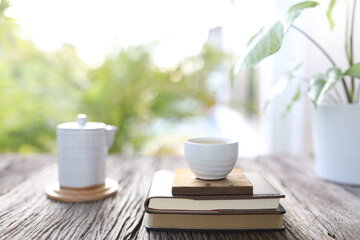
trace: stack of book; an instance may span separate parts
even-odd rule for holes
[[[189,169],[177,169],[173,172],[169,171],[159,171],[155,173],[145,204],[145,218],[146,228],[150,230],[158,230],[162,229],[175,230],[183,229],[184,230],[270,230],[283,229],[283,216],[285,212],[284,208],[280,205],[280,198],[286,197],[258,172],[246,172],[245,174],[239,169],[234,169],[224,180],[209,181],[197,179]]]

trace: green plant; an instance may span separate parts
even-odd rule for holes
[[[73,118],[78,111],[76,103],[82,91],[81,85],[85,80],[87,70],[77,56],[73,47],[66,45],[51,55],[40,50],[30,41],[22,38],[19,32],[19,27],[14,20],[4,14],[10,2],[2,0],[0,4],[0,152],[19,152],[23,153],[34,152],[46,152],[55,150],[55,128],[57,124]]]
[[[320,3],[313,1],[305,1],[292,6],[287,13],[282,19],[278,20],[271,24],[262,28],[250,39],[244,52],[237,60],[231,70],[230,77],[231,83],[239,72],[253,67],[265,58],[279,51],[284,38],[290,28],[295,29],[312,42],[324,55],[331,63],[332,67],[327,70],[326,74],[317,74],[311,77],[309,82],[306,81],[308,85],[308,97],[316,107],[333,89],[338,98],[341,98],[334,87],[341,82],[345,93],[347,102],[352,103],[356,102],[355,93],[355,78],[360,78],[360,63],[354,64],[353,36],[354,30],[354,24],[356,4],[356,0],[353,3],[351,16],[347,15],[345,37],[345,52],[349,67],[344,72],[339,68],[329,54],[311,37],[292,23],[299,17],[303,10],[315,7]],[[292,79],[297,78],[293,72],[299,68],[299,65],[285,74],[276,84],[271,92],[269,100],[271,100],[286,89]],[[334,23],[332,17],[332,12],[337,0],[331,0],[328,9],[327,13],[330,29],[333,29]],[[294,103],[301,97],[301,88],[299,87],[287,106],[287,112],[291,108]]]
[[[112,152],[125,153],[140,152],[154,137],[151,127],[154,122],[165,119],[168,124],[175,123],[187,117],[199,115],[215,103],[214,93],[208,85],[207,77],[219,66],[220,61],[224,59],[224,54],[220,51],[205,45],[200,54],[182,60],[175,66],[165,69],[158,66],[152,61],[151,48],[144,46],[139,46],[121,50],[115,57],[108,57],[101,66],[92,68],[85,65],[77,55],[74,47],[67,44],[54,53],[45,52],[39,49],[29,40],[22,37],[19,33],[20,29],[15,20],[5,16],[6,9],[10,6],[9,1],[0,0],[0,152],[18,152],[23,153],[56,151],[56,125],[63,122],[74,121],[77,113],[88,113],[90,121],[99,121],[119,126],[115,142],[112,148]]]
[[[207,78],[218,66],[223,56],[221,52],[205,45],[200,54],[180,61],[178,65],[168,69],[162,69],[154,64],[151,57],[151,48],[143,46],[132,47],[121,50],[115,58],[108,57],[100,67],[89,72],[90,84],[85,93],[82,100],[82,111],[88,114],[90,118],[118,126],[119,130],[116,134],[116,139],[110,151],[126,154],[140,152],[153,136],[152,125],[156,120],[162,119],[175,123],[187,117],[198,115],[215,103],[214,94],[207,85]]]

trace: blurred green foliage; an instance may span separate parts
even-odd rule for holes
[[[21,38],[18,32],[19,28],[13,19],[8,18],[4,13],[9,4],[3,0],[0,4],[0,152],[45,152],[54,151],[56,147],[55,127],[61,122],[74,121],[77,113],[84,113],[88,114],[90,121],[100,121],[120,127],[111,151],[121,153],[132,153],[140,151],[152,137],[150,129],[154,120],[161,118],[176,122],[189,116],[200,114],[206,109],[214,104],[214,93],[209,90],[206,79],[216,68],[225,55],[205,45],[199,55],[184,60],[170,69],[164,69],[155,65],[151,57],[151,47],[143,46],[133,47],[121,50],[115,58],[108,57],[101,66],[91,69],[79,59],[74,48],[70,45],[65,45],[55,53],[51,54],[38,50],[31,41]]]
[[[119,127],[116,140],[111,150],[118,152],[138,152],[151,137],[150,131],[151,125],[155,119],[162,118],[176,122],[184,118],[202,113],[204,109],[208,108],[214,104],[214,93],[210,91],[206,79],[216,69],[223,54],[205,45],[199,55],[182,61],[171,69],[163,70],[153,63],[149,49],[143,46],[130,48],[121,51],[115,59],[107,58],[103,65],[96,69],[89,71],[90,85],[84,95],[82,109],[93,119],[115,125]]]
[[[80,80],[75,72],[82,68],[73,63],[76,61],[80,63],[73,49],[66,46],[51,56],[39,50],[33,45],[31,41],[25,40],[19,37],[19,28],[14,20],[5,16],[4,12],[9,5],[7,1],[1,1],[0,6],[0,152],[23,152],[50,151],[54,149],[55,145],[55,126],[60,121],[64,121],[75,114],[76,109],[73,105],[78,101],[80,90],[77,84]]]

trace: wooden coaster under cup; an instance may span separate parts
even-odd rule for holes
[[[86,202],[100,200],[109,197],[113,195],[117,192],[119,185],[117,182],[111,179],[107,178],[104,184],[102,185],[83,188],[72,188],[60,187],[59,182],[55,182],[51,184],[46,188],[46,192],[48,197],[53,200],[64,202]]]
[[[226,178],[218,180],[203,180],[197,179],[193,172],[189,168],[185,169],[174,169],[174,176],[172,188],[172,194],[175,195],[253,195],[253,185],[246,176],[241,169],[235,168],[230,172]]]

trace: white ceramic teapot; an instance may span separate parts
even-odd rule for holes
[[[61,187],[74,188],[85,188],[104,184],[105,180],[105,161],[108,150],[112,145],[117,127],[98,122],[87,122],[87,118],[85,114],[79,114],[77,117],[77,122],[70,122],[59,124],[57,127],[57,143],[58,155],[59,183]]]

